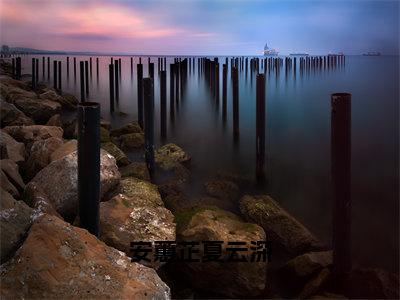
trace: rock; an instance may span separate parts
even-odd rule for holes
[[[337,294],[335,294],[327,292],[322,292],[324,293],[320,293],[317,295],[313,295],[315,296],[310,297],[310,299],[348,299],[345,296]]]
[[[1,127],[10,126],[19,126],[23,125],[27,126],[35,124],[34,123],[32,119],[28,117],[21,111],[12,104],[6,102],[2,100],[0,102],[0,115]]]
[[[143,131],[138,123],[139,122],[134,121],[130,123],[129,123],[126,125],[117,129],[111,130],[110,135],[113,137],[118,137],[125,134],[136,133],[143,133]]]
[[[330,277],[330,272],[328,268],[324,268],[313,278],[306,284],[301,292],[298,297],[300,299],[308,299],[312,296],[316,294],[324,288],[328,281]]]
[[[287,262],[280,272],[282,273],[282,277],[288,280],[291,278],[295,281],[300,281],[303,279],[311,276],[324,268],[332,266],[332,251],[321,251],[319,252],[309,252],[302,255],[296,257]]]
[[[124,150],[128,151],[132,151],[136,149],[143,148],[144,144],[144,134],[142,133],[131,133],[127,134],[124,134],[114,139],[119,146]]]
[[[57,115],[53,115],[47,122],[46,125],[49,126],[53,126],[62,127],[61,117],[60,114],[55,114]]]
[[[3,263],[11,257],[22,243],[23,240],[31,224],[31,215],[33,210],[22,201],[17,201],[8,193],[2,189],[0,189],[1,194],[0,209],[0,221],[1,241],[0,245],[1,263]]]
[[[100,222],[101,232],[100,239],[109,245],[128,254],[130,253],[130,242],[135,241],[151,242],[164,240],[171,241],[175,241],[175,228],[174,217],[171,212],[162,206],[140,206],[145,202],[139,203],[135,197],[130,198],[121,194],[109,200],[100,204]],[[139,261],[145,265],[158,268],[161,264],[152,260],[150,255],[151,262]]]
[[[54,114],[59,114],[61,110],[61,106],[59,103],[52,101],[43,99],[41,100],[37,99],[25,98],[20,98],[14,101],[14,105],[28,116],[32,118],[35,122],[41,124],[45,124]]]
[[[62,127],[64,131],[64,138],[67,139],[77,139],[77,133],[78,131],[77,126],[78,128],[77,120],[75,119],[71,120],[63,120],[63,125]]]
[[[111,123],[109,121],[102,119],[100,121],[100,126],[107,130],[108,131],[112,130],[111,129]]]
[[[205,196],[201,197],[199,197],[194,199],[190,201],[194,207],[195,206],[201,207],[204,206],[215,206],[221,209],[235,213],[238,212],[238,208],[233,201],[231,201],[228,199],[224,198],[220,198]]]
[[[254,222],[262,227],[273,244],[283,252],[289,253],[292,256],[300,255],[308,251],[316,250],[320,250],[322,247],[319,242],[308,230],[308,229],[282,208],[270,197],[266,195],[254,196],[245,195],[240,200],[240,211],[248,221]]]
[[[61,216],[67,220],[72,220],[75,216],[77,212],[78,200],[77,177],[77,152],[74,152],[58,160],[52,162],[38,173],[29,183],[26,187],[25,192],[26,198],[29,203],[33,205],[33,200],[35,197],[35,192],[43,194],[53,207]],[[120,174],[115,163],[115,159],[105,151],[101,149],[100,158],[100,198],[116,186],[120,179]]]
[[[3,130],[10,135],[16,140],[25,144],[26,149],[30,149],[32,144],[36,141],[43,140],[53,137],[62,139],[63,133],[62,128],[53,126],[37,125],[32,125],[30,126],[6,126]]]
[[[394,273],[388,272],[384,270],[376,268],[363,268],[359,269],[355,269],[350,272],[349,280],[348,284],[350,288],[345,295],[352,299],[354,298],[361,299],[399,299],[399,275]]]
[[[57,94],[54,90],[48,90],[43,93],[39,95],[39,98],[43,100],[48,100],[59,103],[63,108],[70,109],[75,109],[79,102],[78,101],[76,97],[72,95],[67,93],[63,93],[63,95],[61,96]]]
[[[130,164],[131,163],[130,161],[123,151],[117,147],[114,143],[110,142],[106,142],[108,143],[103,143],[101,144],[101,148],[102,148],[115,157],[118,166],[125,166]]]
[[[116,193],[124,194],[126,197],[134,199],[134,203],[135,207],[143,206],[148,207],[155,207],[164,206],[163,202],[159,193],[157,186],[147,181],[141,180],[137,178],[131,177],[127,177],[122,179]]]
[[[17,164],[13,161],[9,159],[4,159],[0,161],[1,170],[5,176],[5,178],[2,174],[2,188],[13,195],[13,196],[18,198],[20,194],[24,191],[25,186],[24,182],[19,173],[19,168]],[[7,182],[3,184],[3,182],[7,177],[8,183]],[[15,189],[9,187],[10,183]]]
[[[212,180],[208,181],[204,184],[206,191],[209,196],[216,197],[222,199],[228,199],[232,201],[236,201],[239,196],[239,191],[240,193],[238,186],[234,183],[230,181],[226,180],[222,180],[216,179],[218,180]]]
[[[12,137],[4,131],[0,129],[0,147],[1,159],[10,159],[16,163],[20,163],[24,161],[25,159],[25,147],[23,143],[18,142]]]
[[[131,263],[129,258],[121,252],[107,246],[85,230],[74,227],[54,216],[44,215],[31,227],[28,237],[13,259],[2,266],[1,275],[1,298],[8,299],[20,298],[25,299],[77,299],[81,298],[100,299],[170,299],[170,291],[168,287],[158,276],[156,272],[152,269],[136,263]]]
[[[239,186],[243,185],[247,186],[253,183],[254,181],[253,176],[251,175],[242,174],[233,172],[223,171],[218,171],[217,173],[217,177],[218,179],[230,181],[234,183]]]
[[[186,194],[185,194],[181,185],[178,185],[173,182],[168,182],[158,186],[159,191],[162,197],[165,206],[175,214],[181,212],[186,211],[194,207],[189,201],[189,199]]]
[[[157,165],[161,168],[165,170],[169,170],[173,169],[176,164],[179,163],[184,163],[189,162],[191,158],[183,149],[176,145],[171,143],[169,143],[156,150],[155,155],[155,160]]]
[[[28,179],[32,179],[38,172],[48,165],[51,161],[51,154],[58,148],[63,145],[63,140],[59,138],[53,137],[43,140],[35,141],[32,146],[30,151],[30,155],[27,161],[25,168],[25,174]]]
[[[66,142],[55,150],[55,151],[51,153],[50,158],[50,162],[60,159],[69,154],[76,151],[77,149],[77,140],[73,139]]]
[[[33,99],[37,99],[37,94],[31,91],[28,91],[19,87],[11,85],[8,85],[8,92],[6,97],[5,100],[11,103],[16,103],[14,102],[22,98]]]
[[[20,196],[20,194],[16,187],[10,182],[6,174],[1,169],[0,178],[0,185],[1,189],[2,189],[9,193],[14,197],[19,198]]]
[[[110,141],[109,131],[106,129],[102,127],[100,127],[100,142],[103,143],[110,142],[111,140]]]
[[[121,177],[131,177],[131,176],[135,177],[139,179],[150,181],[150,175],[146,165],[144,162],[133,162],[126,166],[124,166],[119,168],[120,174],[121,172]]]
[[[206,291],[229,298],[254,297],[258,295],[264,290],[266,281],[266,268],[267,262],[250,262],[250,251],[241,251],[240,254],[247,256],[248,262],[191,262],[184,265],[182,271],[194,287],[202,291]],[[225,243],[229,241],[237,241],[246,242],[246,248],[251,246],[251,241],[265,241],[266,237],[263,229],[257,225],[243,222],[240,218],[233,214],[216,208],[198,208],[184,213],[175,214],[178,228],[178,240],[189,241],[224,241]],[[228,251],[222,251],[223,260],[226,260],[229,256]],[[225,244],[223,248],[230,247]],[[201,258],[202,252],[199,253]]]

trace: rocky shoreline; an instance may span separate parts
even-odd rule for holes
[[[204,183],[204,195],[193,200],[185,191],[185,186],[190,185],[190,155],[175,144],[167,144],[156,150],[157,180],[151,183],[149,173],[143,160],[131,161],[127,154],[131,152],[139,153],[138,157],[143,157],[144,133],[136,121],[115,129],[106,121],[101,121],[101,174],[100,235],[98,239],[79,227],[77,188],[76,119],[64,117],[73,114],[79,101],[72,95],[58,92],[39,83],[38,90],[32,90],[28,81],[11,79],[10,65],[6,59],[0,61],[1,127],[0,131],[1,163],[1,199],[0,206],[1,244],[1,297],[5,299],[14,298],[136,298],[140,299],[199,298],[341,298],[352,297],[375,298],[398,298],[398,276],[378,269],[356,269],[347,277],[348,288],[337,292],[331,273],[332,253],[311,232],[268,195],[246,195],[241,192],[250,179],[235,174],[221,173]],[[151,242],[176,240],[182,242],[205,241],[236,241],[247,242],[269,240],[272,246],[272,262],[228,262],[150,262],[138,263],[130,261],[130,242],[135,241]]]

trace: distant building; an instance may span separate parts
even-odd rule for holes
[[[1,49],[1,53],[6,54],[8,54],[10,51],[10,49],[8,45],[2,45]]]
[[[267,56],[274,56],[278,55],[278,52],[274,49],[268,47],[267,43],[266,42],[264,49],[264,55]]]

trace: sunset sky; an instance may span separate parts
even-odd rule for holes
[[[251,1],[224,0],[218,1],[174,0],[168,1],[138,0],[134,1],[90,0],[0,0],[0,16],[1,44],[50,50],[91,51],[106,53],[155,54],[210,54],[223,55],[260,54],[266,42],[282,54],[297,52],[307,52],[311,54],[320,54],[342,51],[348,54],[357,54],[368,51],[380,51],[385,54],[397,54],[399,50],[399,1],[372,1],[360,0],[338,1],[331,0],[309,1]]]

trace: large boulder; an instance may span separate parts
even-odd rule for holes
[[[63,125],[62,123],[60,114],[56,114],[54,115],[49,119],[45,125],[49,126],[53,126],[62,127]]]
[[[51,162],[62,158],[67,155],[77,150],[77,140],[73,139],[66,142],[58,148],[53,152],[52,152],[50,156],[50,160]]]
[[[60,113],[61,109],[61,105],[58,103],[50,100],[40,99],[24,98],[20,98],[14,101],[14,105],[27,115],[27,116],[32,118],[35,122],[40,124],[44,124],[54,115]]]
[[[14,105],[5,101],[1,100],[0,103],[0,115],[1,127],[10,126],[19,126],[23,125],[27,126],[35,124],[34,123],[32,119],[28,117]]]
[[[2,189],[0,189],[1,196],[0,207],[0,224],[1,240],[0,247],[1,263],[3,263],[12,256],[21,244],[31,224],[31,215],[33,210],[22,201],[16,201],[9,193]]]
[[[23,143],[18,142],[12,137],[4,131],[5,130],[0,129],[0,147],[1,159],[10,159],[16,163],[20,163],[24,161],[25,159],[25,147]]]
[[[11,103],[16,103],[14,102],[22,98],[33,99],[37,99],[37,95],[35,92],[29,91],[20,87],[9,84],[8,86],[7,93],[5,100]]]
[[[240,210],[247,220],[255,223],[261,226],[265,231],[272,243],[276,248],[278,252],[284,252],[294,257],[309,251],[322,249],[322,245],[320,243],[308,229],[286,211],[275,201],[270,197],[266,195],[253,196],[245,195],[240,200]]]
[[[3,130],[10,135],[16,140],[25,144],[28,150],[35,141],[49,139],[47,138],[53,137],[57,138],[62,139],[63,133],[63,129],[59,127],[52,126],[36,125],[29,126],[6,126]]]
[[[20,298],[31,299],[77,299],[81,298],[100,299],[170,299],[170,288],[159,278],[156,272],[152,269],[136,263],[131,263],[130,259],[123,253],[107,246],[85,230],[73,226],[54,216],[44,215],[31,227],[28,237],[13,259],[2,266],[1,277],[1,298],[8,299]]]
[[[39,99],[46,100],[50,100],[50,101],[59,103],[63,108],[70,109],[75,109],[79,102],[76,97],[70,94],[65,93],[64,92],[62,96],[57,94],[54,90],[50,90],[48,89],[39,95]]]
[[[116,161],[118,166],[125,166],[130,164],[130,160],[129,159],[123,151],[117,147],[114,143],[110,142],[105,142],[107,143],[101,143],[101,148],[105,150],[113,156],[115,157]]]
[[[19,198],[25,187],[25,184],[19,172],[19,168],[17,164],[13,161],[9,159],[4,159],[0,161],[0,165],[2,174],[1,179],[1,187],[8,192],[14,196],[14,197]]]
[[[131,176],[135,177],[139,179],[150,181],[150,175],[147,167],[145,163],[143,162],[133,162],[128,165],[119,168],[122,177],[131,177]]]
[[[144,195],[138,202],[136,197],[127,197],[126,195],[120,194],[108,201],[100,203],[100,222],[101,232],[100,239],[109,245],[128,254],[130,253],[130,243],[134,241],[148,242],[161,241],[175,241],[175,228],[174,217],[171,212],[162,206],[155,206],[151,199],[148,199],[148,205],[146,206]],[[156,262],[149,257],[150,262],[140,261],[146,265],[157,268],[162,264]]]
[[[110,135],[113,137],[118,137],[125,134],[138,133],[143,133],[143,131],[138,123],[139,122],[133,121],[124,126],[120,127],[121,128],[111,130]]]
[[[178,163],[185,163],[191,160],[191,158],[183,149],[176,145],[171,143],[164,145],[155,151],[155,161],[158,166],[162,169],[165,170],[169,170],[173,169],[176,165]]]
[[[53,137],[47,138],[49,139],[35,141],[31,147],[30,152],[29,158],[27,160],[25,167],[25,175],[29,180],[33,178],[39,171],[48,165],[51,161],[51,154],[58,148],[63,145],[63,140],[59,138]]]
[[[129,134],[125,134],[118,136],[119,137],[113,139],[117,145],[119,145],[123,150],[128,151],[133,151],[137,149],[143,148],[145,140],[144,139],[144,134],[142,133],[127,133]]]
[[[206,193],[210,196],[228,200],[235,201],[239,198],[239,193],[240,193],[239,189],[237,185],[231,181],[227,180],[215,179],[216,180],[211,180],[207,181],[204,185],[206,190]]]
[[[196,289],[231,298],[250,297],[255,297],[261,293],[265,288],[266,280],[266,271],[267,261],[251,261],[251,242],[265,241],[266,237],[263,229],[257,225],[243,222],[240,218],[233,214],[214,207],[197,208],[184,213],[180,213],[176,215],[176,219],[178,227],[178,240],[187,242],[222,241],[224,242],[221,258],[221,262],[213,261],[191,262],[183,264],[182,271],[184,275]],[[230,262],[231,253],[225,249],[230,248],[235,248],[235,246],[228,246],[226,242],[238,242],[238,241],[247,243],[236,247],[248,249],[236,253],[235,259],[239,259],[242,255],[247,261],[240,261]],[[204,251],[200,250],[200,257],[206,254]]]
[[[74,152],[58,160],[52,162],[38,173],[27,185],[25,191],[25,195],[29,204],[33,205],[32,201],[35,197],[35,193],[40,193],[46,196],[46,198],[58,213],[67,220],[72,220],[75,216],[77,212],[78,202],[78,193],[77,178],[78,174],[77,167],[77,152]],[[120,174],[116,165],[114,157],[113,157],[105,151],[101,149],[100,158],[100,198],[117,185],[120,179]]]

